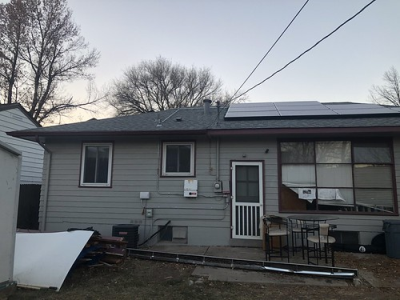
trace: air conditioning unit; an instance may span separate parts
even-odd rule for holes
[[[117,237],[122,237],[128,242],[127,247],[130,248],[137,249],[138,245],[139,238],[139,234],[138,229],[139,231],[139,225],[133,224],[117,224],[112,227],[112,236]]]

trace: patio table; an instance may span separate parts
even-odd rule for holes
[[[305,234],[312,230],[316,230],[316,225],[320,223],[325,223],[328,221],[340,219],[336,216],[327,215],[305,214],[300,214],[298,215],[291,215],[287,217],[292,225],[292,221],[296,221],[296,225],[297,224],[299,220],[301,225],[300,231],[301,237],[301,241],[302,255],[303,259],[305,259],[304,246],[304,242]],[[293,237],[292,240],[293,242]],[[293,244],[292,247],[294,246]]]
[[[316,223],[325,222],[331,220],[335,220],[339,218],[335,216],[325,215],[312,215],[300,214],[298,215],[291,215],[287,217],[288,219],[293,220],[297,220],[307,222],[311,222]]]

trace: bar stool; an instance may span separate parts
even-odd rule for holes
[[[334,249],[330,246],[337,241],[335,239],[333,236],[329,236],[330,225],[327,223],[320,223],[316,229],[311,229],[308,231],[314,230],[318,231],[316,235],[307,236],[307,256],[308,264],[311,264],[310,258],[316,258],[317,264],[319,259],[322,259],[322,249],[324,252],[324,256],[326,265],[328,262],[328,253],[331,252],[331,262],[334,267]],[[313,243],[312,247],[309,247],[309,242]],[[313,256],[310,256],[310,253],[313,253]]]
[[[265,245],[266,259],[268,262],[271,258],[276,257],[284,258],[284,254],[283,252],[287,251],[287,261],[289,262],[290,253],[289,244],[289,234],[288,223],[286,219],[280,217],[272,216],[266,216],[263,220],[265,227]],[[274,240],[276,241],[277,238],[279,243],[278,247],[274,247]],[[282,244],[286,239],[286,245]]]
[[[300,220],[292,220],[291,218],[290,223],[290,233],[291,231],[292,252],[294,257],[295,253],[299,247],[298,245],[297,247],[297,241],[300,237],[301,241],[301,248],[303,259],[305,259],[304,246],[304,240],[305,222]]]

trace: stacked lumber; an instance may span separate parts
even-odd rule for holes
[[[82,264],[93,266],[107,265],[109,266],[117,264],[123,262],[127,255],[127,243],[123,237],[104,236],[93,234],[84,248],[81,252],[77,260],[77,264],[81,265]]]

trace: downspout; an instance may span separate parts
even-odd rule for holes
[[[219,182],[220,180],[220,137],[217,137],[216,152],[216,181]],[[217,119],[216,124],[217,128],[219,126],[220,110],[220,101],[217,101]]]
[[[216,181],[219,182],[220,180],[220,139],[218,136],[216,143]]]
[[[41,142],[40,141],[38,137],[36,137],[36,140],[40,146],[44,149],[47,155],[46,156],[46,177],[44,180],[45,187],[43,195],[42,216],[42,221],[40,224],[39,230],[43,233],[46,229],[47,210],[48,204],[49,184],[50,178],[50,174],[52,158],[52,152]]]

